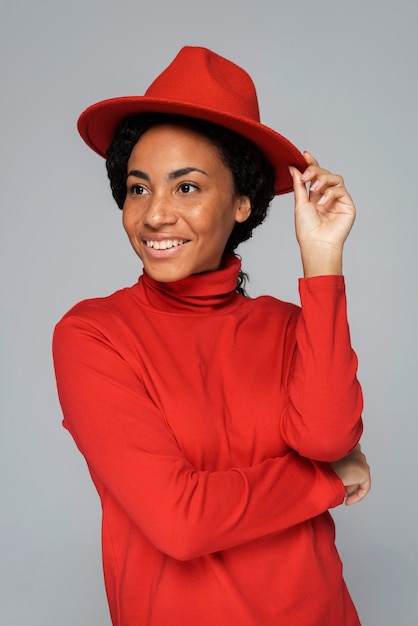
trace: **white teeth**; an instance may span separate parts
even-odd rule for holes
[[[146,243],[147,247],[149,247],[153,248],[157,250],[163,250],[178,246],[183,244],[187,241],[185,240],[165,240],[159,241],[147,240]]]

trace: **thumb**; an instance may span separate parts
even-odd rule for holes
[[[293,186],[295,198],[295,205],[297,206],[309,201],[309,197],[307,189],[305,185],[301,179],[302,173],[295,167],[289,165],[289,170],[293,180]]]

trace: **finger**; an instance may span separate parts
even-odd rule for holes
[[[360,498],[358,493],[353,493],[355,494],[352,494],[345,499],[345,505],[347,506],[351,506],[360,502],[362,498]]]
[[[348,494],[344,503],[348,506],[355,504],[359,502],[366,497],[369,492],[371,488],[371,481],[367,481],[359,485],[355,489],[355,486],[350,487],[346,487],[346,493]]]
[[[328,173],[328,170],[321,168],[317,160],[308,152],[304,150],[304,156],[308,166],[304,171],[302,175],[302,180],[305,182],[311,181],[317,178],[318,175],[322,173]]]
[[[309,200],[308,192],[304,183],[302,180],[302,176],[300,171],[296,168],[290,165],[289,170],[293,179],[293,185],[296,205],[300,205]]]
[[[310,165],[314,165],[319,166],[319,165],[318,161],[314,158],[312,154],[305,150],[303,154],[304,154],[305,159],[309,166]]]
[[[337,200],[341,205],[345,205],[350,208],[350,212],[354,212],[354,205],[351,197],[345,187],[341,186],[337,186],[333,187],[329,187],[324,190],[317,204],[322,206],[329,205]]]
[[[301,174],[301,179],[305,182],[311,182],[315,180],[321,175],[330,173],[329,171],[316,165],[309,165],[304,171],[302,175]]]
[[[315,177],[311,180],[310,191],[316,193],[320,192],[327,187],[344,187],[344,181],[342,176],[321,170]]]
[[[351,494],[346,498],[345,503],[346,506],[350,506],[358,503],[367,496],[367,492],[363,492],[359,491],[357,493]]]

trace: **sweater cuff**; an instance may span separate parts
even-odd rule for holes
[[[344,502],[346,496],[346,492],[345,487],[342,481],[336,473],[335,473],[327,462],[316,461],[316,463],[324,473],[328,475],[330,481],[333,485],[335,492],[335,499],[333,503],[331,503],[329,508],[333,508],[340,505]]]
[[[299,289],[303,288],[308,291],[314,290],[319,288],[340,287],[345,287],[345,282],[344,275],[337,274],[339,275],[331,275],[315,276],[307,278],[299,277]]]

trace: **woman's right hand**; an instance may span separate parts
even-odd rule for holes
[[[370,469],[365,456],[361,450],[360,444],[357,444],[353,451],[347,456],[338,461],[330,463],[331,469],[337,474],[344,484],[346,491],[346,497],[345,501],[346,505],[354,504],[365,498],[371,487],[371,480]]]

